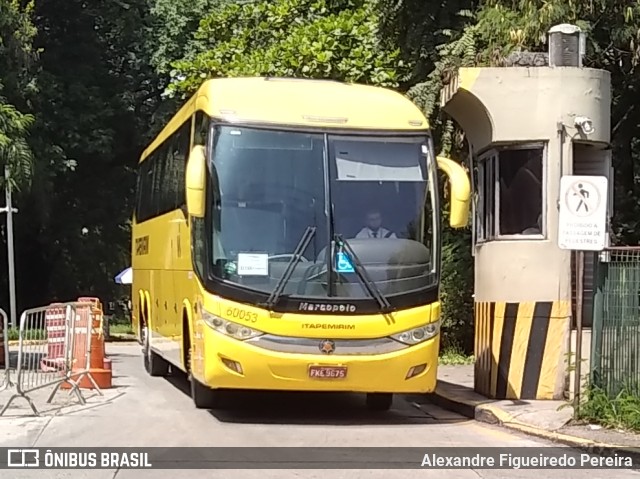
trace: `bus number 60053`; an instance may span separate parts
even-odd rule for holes
[[[237,308],[227,308],[227,316],[230,317],[253,323],[257,322],[258,316],[256,313],[251,312]]]

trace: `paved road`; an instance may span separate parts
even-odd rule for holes
[[[110,344],[108,351],[113,361],[116,389],[109,391],[109,400],[91,400],[89,405],[61,415],[37,418],[0,418],[0,447],[15,446],[51,447],[56,446],[244,446],[411,446],[415,447],[452,446],[500,446],[504,447],[529,446],[548,447],[552,444],[472,421],[434,406],[423,399],[398,397],[391,412],[379,414],[371,413],[364,408],[364,399],[358,395],[336,395],[249,393],[233,395],[224,411],[212,412],[195,409],[187,393],[187,382],[181,374],[171,378],[149,378],[144,371],[138,345],[131,344]],[[61,478],[131,479],[226,478],[324,478],[435,478],[439,479],[562,478],[607,477],[613,479],[640,478],[639,473],[618,470],[598,471],[576,470],[552,471],[518,470],[409,470],[401,471],[375,470],[317,471],[313,470],[173,471],[152,470],[36,471],[12,472],[9,477],[46,479]]]

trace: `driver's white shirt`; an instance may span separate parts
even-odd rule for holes
[[[393,233],[386,229],[382,227],[378,229],[374,236],[374,231],[367,227],[364,227],[355,237],[356,239],[373,238],[392,238],[397,239],[397,236]]]

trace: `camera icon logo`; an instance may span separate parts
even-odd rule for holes
[[[10,468],[22,468],[39,467],[40,463],[39,456],[39,449],[7,449],[7,466]]]

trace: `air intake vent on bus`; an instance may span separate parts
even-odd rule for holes
[[[583,67],[583,57],[585,53],[586,39],[584,34],[578,26],[567,24],[553,26],[549,31],[549,66],[553,66]]]

